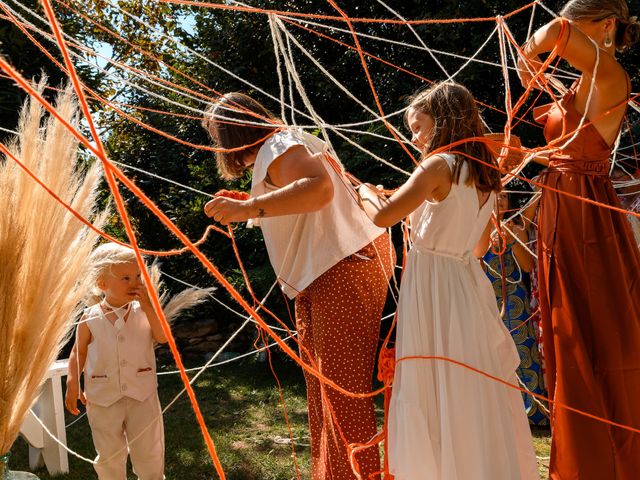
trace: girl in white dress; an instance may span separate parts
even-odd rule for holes
[[[397,480],[526,480],[539,478],[530,432],[519,391],[449,361],[406,357],[440,356],[455,359],[517,386],[515,372],[520,358],[510,335],[500,318],[492,288],[477,259],[486,251],[490,229],[490,218],[496,192],[500,190],[500,176],[497,170],[472,158],[495,166],[495,162],[484,143],[470,141],[450,148],[451,152],[431,154],[436,150],[463,139],[483,136],[482,123],[472,95],[463,86],[450,82],[437,84],[413,97],[405,119],[414,136],[412,140],[424,153],[424,158],[406,183],[387,200],[368,184],[360,188],[364,209],[378,226],[388,227],[410,215],[412,247],[407,258],[400,291],[396,348],[396,366],[388,423],[388,446],[390,470]]]

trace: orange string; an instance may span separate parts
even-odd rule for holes
[[[362,53],[366,56],[416,78],[430,84],[434,84],[434,81],[430,79],[384,59],[362,49]],[[335,38],[294,21],[283,18],[282,20],[287,23],[326,39],[352,50],[358,51],[356,48]],[[474,99],[475,103],[484,107],[495,111],[499,113],[506,114],[504,111],[489,104],[487,104],[476,99]],[[537,128],[541,128],[539,125],[529,121],[520,116],[519,120]]]
[[[339,12],[346,22],[349,29],[352,35],[356,49],[360,58],[361,63],[375,101],[377,107],[381,117],[381,119],[389,131],[409,157],[410,157],[414,164],[418,163],[409,149],[400,138],[391,124],[387,120],[382,106],[367,65],[366,60],[357,35],[349,17],[340,8],[334,0],[326,0],[330,5]]]
[[[216,453],[215,447],[201,412],[192,387],[184,367],[169,325],[162,309],[157,293],[153,288],[150,276],[137,244],[137,240],[131,224],[121,195],[117,186],[114,174],[114,168],[107,159],[105,150],[92,119],[88,104],[84,95],[81,84],[69,55],[62,33],[49,0],[42,0],[45,11],[55,35],[80,103],[81,108],[88,123],[93,138],[96,144],[100,158],[105,168],[105,175],[116,203],[117,208],[124,223],[127,234],[135,252],[138,264],[155,312],[158,317],[177,365],[186,390],[191,402],[194,412],[220,479],[225,480],[225,475]]]
[[[13,71],[10,66],[0,58],[0,66],[26,90],[46,107],[53,115],[64,123],[66,128],[70,129],[75,136],[90,150],[98,156],[105,166],[106,176],[115,198],[118,210],[125,223],[126,230],[140,263],[142,262],[140,254],[141,252],[137,246],[135,235],[132,229],[120,194],[115,181],[116,177],[146,204],[145,205],[153,211],[186,246],[186,248],[192,251],[196,256],[207,268],[229,291],[232,295],[260,324],[269,335],[272,336],[285,352],[291,356],[301,367],[321,380],[322,384],[330,386],[343,394],[355,397],[367,397],[386,390],[386,387],[375,392],[359,394],[346,391],[325,377],[318,371],[314,368],[305,364],[298,356],[293,353],[289,347],[280,340],[262,320],[252,308],[247,305],[242,298],[197,248],[196,245],[189,241],[161,211],[134,184],[107,159],[103,148],[92,121],[88,107],[82,91],[81,85],[69,58],[61,33],[50,5],[49,0],[44,0],[45,7],[64,57],[68,68],[68,72],[72,79],[75,88],[80,98],[81,105],[84,113],[88,120],[93,137],[97,144],[97,148],[93,147],[88,140],[69,124],[61,119],[55,110],[48,104],[44,103],[42,98],[33,91],[28,84],[17,72]],[[431,359],[448,361],[472,370],[476,372],[524,392],[524,390],[512,385],[505,381],[455,360],[444,357],[433,357],[426,356],[422,357],[407,357],[397,360],[402,361],[409,359]],[[594,201],[554,189],[545,185],[515,176],[543,188],[547,188],[558,193],[598,206],[625,213],[629,213],[640,217],[640,215],[633,212],[628,212],[622,209]],[[529,392],[525,392],[542,399],[546,399],[551,403],[555,403],[557,407],[565,408],[611,425],[640,433],[640,431],[633,428],[603,419],[596,416],[550,400],[540,395]],[[212,441],[207,441],[208,432],[206,431],[206,427],[199,411],[195,397],[191,392],[189,396],[192,400],[196,414],[208,446],[214,447],[212,457],[221,478],[224,478],[218,463],[216,463],[215,448]],[[351,19],[345,15],[334,2],[329,2],[341,13],[341,17],[334,17],[333,19],[346,21],[355,39],[358,51],[365,70],[368,74],[363,52],[360,48],[351,22],[368,20],[366,19]],[[163,327],[168,329],[155,292],[150,292],[154,306],[162,322]],[[428,21],[428,23],[450,23],[454,22],[470,21],[470,19],[461,19],[457,20],[450,20]],[[182,374],[183,369],[177,350],[173,352]],[[371,19],[377,22],[398,23],[412,23],[401,21],[390,21]],[[377,105],[379,102],[375,89],[370,82]],[[511,15],[530,7],[533,3],[509,14]],[[175,1],[172,3],[185,3],[194,4],[197,2]],[[260,12],[278,13],[278,12],[265,10]],[[490,19],[472,19],[476,21],[485,21]],[[454,152],[470,158],[468,155],[460,152]],[[170,330],[167,336],[172,340]],[[475,141],[482,141],[485,139],[472,139]],[[489,165],[493,168],[500,168],[494,165]],[[249,9],[249,11],[257,11],[257,9]],[[222,7],[215,3],[215,7]],[[478,158],[473,160],[481,161]],[[457,142],[458,145],[463,142]]]
[[[177,4],[216,9],[251,13],[270,14],[293,17],[319,19],[337,21],[359,23],[372,23],[412,25],[439,24],[466,23],[488,22],[495,21],[496,17],[457,18],[445,19],[430,19],[408,20],[370,18],[358,18],[356,17],[347,19],[343,16],[335,16],[319,14],[315,14],[250,7],[236,6],[225,4],[221,4],[206,2],[200,2],[189,0],[153,0],[162,3]],[[531,2],[503,16],[505,18],[511,17],[534,6],[538,2]]]
[[[554,400],[512,384],[500,378],[469,365],[463,362],[442,356],[408,356],[397,359],[397,363],[409,360],[432,360],[448,362],[467,369],[475,373],[492,380],[500,383],[508,387],[532,396],[540,400],[546,401],[558,408],[563,408],[570,411],[587,417],[597,421],[635,433],[640,433],[639,429],[612,421],[567,405],[561,402]]]

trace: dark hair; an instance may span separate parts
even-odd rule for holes
[[[282,127],[282,122],[278,119],[261,104],[247,95],[236,92],[226,94],[208,108],[202,122],[214,145],[219,148],[232,151],[220,151],[216,153],[216,161],[220,175],[226,179],[232,179],[239,178],[247,168],[244,159],[247,154],[256,152],[268,137]]]
[[[577,21],[600,21],[612,17],[616,19],[615,45],[617,50],[624,50],[632,46],[640,40],[640,24],[635,16],[631,18],[626,0],[570,0],[563,8],[560,13],[564,17],[570,20]]]
[[[409,107],[432,117],[434,122],[434,128],[422,154],[427,154],[435,150],[461,140],[484,136],[484,127],[475,100],[469,91],[463,86],[454,82],[440,82],[414,95],[409,101]],[[501,179],[496,160],[486,144],[481,141],[469,141],[454,147],[464,155],[457,155],[453,165],[453,181],[458,184],[463,163],[467,162],[469,166],[469,176],[466,182],[469,186],[473,184],[482,192],[501,190]],[[405,124],[409,110],[408,108],[405,114]]]

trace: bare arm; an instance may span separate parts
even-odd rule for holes
[[[522,214],[523,221],[525,228],[529,228],[533,222],[537,211],[541,196],[537,195],[535,199],[529,203]]]
[[[83,392],[79,388],[79,378],[83,371],[86,360],[88,346],[91,341],[91,334],[88,326],[84,323],[85,317],[83,316],[76,332],[76,340],[68,361],[67,382],[65,397],[65,406],[70,413],[77,415],[80,413],[76,402],[80,400],[82,404],[86,404],[86,398]]]
[[[446,198],[451,187],[452,179],[451,172],[446,161],[439,156],[435,155],[422,161],[407,181],[388,199],[381,198],[376,191],[366,186],[361,187],[359,192],[361,196],[364,210],[374,223],[381,227],[390,227],[405,218],[422,204],[426,200],[436,202],[441,201]]]
[[[143,284],[138,287],[138,292],[137,297],[140,303],[141,308],[146,316],[152,332],[152,336],[155,342],[163,344],[168,341],[161,324],[161,322],[154,309],[150,298],[146,288]]]
[[[534,258],[532,255],[522,244],[526,244],[528,240],[528,236],[525,228],[519,226],[512,223],[508,225],[508,227],[515,237],[512,249],[516,260],[522,271],[527,272],[531,272],[534,264]]]
[[[212,200],[205,205],[205,214],[223,224],[246,221],[250,218],[270,217],[311,212],[324,208],[333,198],[333,182],[323,163],[322,154],[310,155],[304,146],[300,145],[289,149],[272,163],[267,171],[271,183],[281,187],[276,190],[245,201],[219,197]]]
[[[559,47],[558,54],[589,79],[593,72],[598,56],[597,47],[590,38],[567,20],[563,29],[561,19],[555,19],[535,32],[522,48],[525,59],[520,58],[518,62],[519,73],[523,86],[527,87],[532,79],[532,75],[529,70],[536,72],[542,65],[539,55],[544,53],[551,52],[557,44]],[[599,63],[596,81],[601,88],[618,83],[622,80],[626,82],[626,78],[623,70],[613,57],[603,52],[599,52]],[[527,69],[527,59],[529,64]]]
[[[485,228],[473,252],[475,257],[479,259],[483,257],[486,253],[489,248],[490,244],[490,238],[492,230],[492,220],[490,219]]]

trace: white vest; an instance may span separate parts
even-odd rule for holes
[[[85,310],[85,319],[91,335],[84,371],[85,377],[85,390],[88,401],[103,407],[108,407],[123,397],[127,397],[140,401],[144,401],[157,390],[156,364],[153,339],[150,325],[138,302],[133,302],[126,322],[123,328],[119,330],[106,318],[100,306],[95,305]]]
[[[332,180],[334,193],[332,201],[322,209],[314,212],[250,220],[250,224],[261,226],[271,263],[285,293],[289,298],[293,298],[321,275],[343,259],[356,252],[384,233],[384,229],[375,226],[357,204],[352,195],[357,195],[343,172],[336,171],[325,158],[324,165]],[[253,170],[251,196],[255,197],[277,189],[266,181],[267,171],[272,162],[290,148],[297,145],[304,145],[310,154],[327,153],[329,147],[322,140],[299,129],[290,129],[276,133],[263,144],[258,152]]]

